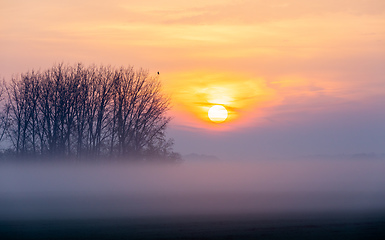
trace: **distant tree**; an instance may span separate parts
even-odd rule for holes
[[[6,133],[8,129],[9,121],[9,110],[8,106],[5,102],[6,97],[5,95],[6,91],[5,87],[5,83],[4,80],[1,84],[0,82],[0,107],[4,110],[0,112],[0,141],[2,140]]]
[[[10,83],[5,85],[7,95],[0,120],[0,126],[3,130],[0,134],[0,140],[6,131],[16,154],[22,156],[33,154],[34,156],[85,157],[113,157],[139,159],[160,159],[178,159],[178,155],[171,150],[173,142],[165,138],[165,131],[170,119],[166,114],[169,109],[170,103],[169,98],[162,93],[161,83],[158,77],[151,76],[143,69],[135,70],[131,67],[116,68],[100,66],[85,67],[80,63],[75,66],[59,64],[43,72],[29,72],[12,79]]]
[[[19,78],[13,78],[10,84],[6,87],[8,95],[8,100],[2,114],[3,116],[7,115],[9,123],[8,128],[9,137],[14,147],[15,152],[20,155],[35,154],[38,148],[37,143],[39,127],[38,124],[38,118],[37,103],[39,96],[39,73],[31,72],[26,74],[22,74]]]
[[[165,114],[169,107],[169,100],[166,96],[162,94],[160,81],[156,78],[150,78],[148,72],[141,69],[136,72],[131,68],[123,69],[122,67],[115,77],[114,82],[114,91],[115,95],[113,107],[113,111],[115,115],[113,119],[116,132],[114,135],[117,139],[112,138],[113,143],[115,140],[117,144],[111,143],[117,146],[117,155],[125,155],[129,154],[138,157],[144,153],[146,149],[155,143],[160,138],[164,137],[164,132],[166,127],[170,120]]]
[[[73,130],[75,114],[74,113],[76,107],[74,104],[76,91],[75,78],[72,72],[73,68],[60,64],[46,71],[42,77],[41,86],[41,96],[39,99],[39,107],[41,115],[42,139],[45,144],[43,147],[43,151],[51,155],[60,156],[71,156],[71,135]]]

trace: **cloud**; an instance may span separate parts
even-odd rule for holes
[[[172,16],[164,23],[183,24],[226,24],[245,25],[277,21],[281,21],[318,16],[324,16],[328,14],[378,15],[385,13],[385,5],[382,0],[363,1],[365,0],[351,1],[330,1],[314,2],[303,0],[299,0],[289,1],[285,0],[271,1],[253,1],[248,0],[244,1],[233,1],[201,7],[193,7],[171,11],[167,11],[167,15]]]

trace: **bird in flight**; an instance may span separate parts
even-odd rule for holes
[[[157,73],[159,76],[159,71]]]

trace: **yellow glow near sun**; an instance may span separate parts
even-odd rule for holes
[[[242,124],[253,119],[259,112],[254,109],[264,106],[264,104],[274,98],[275,94],[273,90],[268,87],[263,79],[227,72],[191,71],[193,72],[182,72],[172,75],[168,75],[168,88],[175,104],[173,110],[183,112],[180,116],[180,124],[186,125],[212,128],[213,124],[205,125],[205,122],[216,123],[226,122],[223,127],[235,126],[233,124]],[[222,108],[221,113],[214,113],[219,107]],[[200,120],[203,122],[198,122],[194,120]]]
[[[208,116],[211,121],[215,123],[219,123],[223,122],[227,119],[228,113],[225,107],[221,105],[215,105],[211,107],[208,112]]]

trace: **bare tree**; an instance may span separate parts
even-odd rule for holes
[[[145,152],[145,148],[155,141],[157,136],[162,136],[170,118],[165,115],[169,107],[169,100],[161,91],[161,85],[158,78],[149,76],[148,72],[143,70],[135,71],[131,68],[126,69],[120,69],[114,80],[114,90],[115,95],[114,102],[114,115],[113,120],[116,131],[113,135],[117,137],[116,147],[118,155],[134,155],[136,158]]]
[[[15,148],[16,153],[23,155],[28,154],[35,154],[38,150],[37,142],[38,134],[37,103],[39,96],[39,73],[31,72],[22,75],[18,78],[13,78],[11,84],[7,87],[8,99],[4,113],[9,116],[9,136]]]
[[[6,85],[4,81],[0,84],[0,107],[4,110],[0,112],[0,141],[2,140],[6,133],[8,129],[9,119],[9,105],[5,102],[6,96],[5,97],[6,87],[5,89]]]
[[[10,121],[4,121],[4,129],[8,126],[9,137],[12,142],[16,153],[22,155],[29,153],[38,154],[42,156],[87,156],[91,157],[112,156],[124,158],[149,159],[148,155],[170,157],[172,142],[165,139],[165,131],[170,119],[166,114],[169,109],[169,98],[162,93],[161,83],[158,77],[151,76],[143,69],[135,70],[131,67],[122,67],[118,69],[110,67],[84,67],[81,63],[73,67],[61,63],[43,72],[30,72],[13,79],[7,87],[8,98],[7,103],[3,110],[3,116]]]

